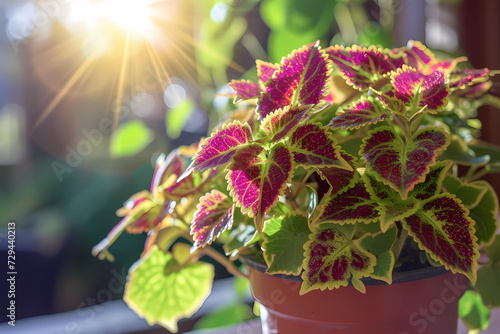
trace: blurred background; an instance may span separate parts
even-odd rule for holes
[[[140,257],[146,235],[123,235],[112,248],[116,260],[112,263],[101,261],[91,255],[91,250],[119,220],[114,213],[135,192],[149,188],[156,158],[179,145],[189,145],[205,135],[231,108],[227,84],[232,79],[255,77],[255,59],[277,62],[292,50],[320,39],[323,47],[333,44],[377,44],[387,47],[402,47],[410,39],[423,41],[438,54],[467,55],[472,66],[500,69],[500,1],[483,0],[108,0],[0,0],[0,194],[1,308],[6,307],[7,225],[12,220],[16,225],[16,320],[73,311],[88,321],[85,309],[100,310],[97,305],[121,298],[126,270]],[[483,106],[479,117],[483,122],[482,139],[500,144],[500,112]],[[500,85],[494,77],[493,93],[500,96]],[[500,192],[500,180],[489,179]],[[0,322],[10,321],[2,314]],[[227,276],[221,269],[217,277]],[[41,327],[39,333],[50,333]]]

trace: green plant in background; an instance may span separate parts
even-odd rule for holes
[[[192,316],[209,294],[213,275],[213,266],[199,259],[208,255],[223,265],[234,275],[246,277],[233,263],[241,255],[252,256],[268,265],[267,274],[288,274],[302,277],[301,294],[318,289],[336,289],[351,284],[363,294],[365,290],[362,278],[371,277],[391,284],[393,272],[417,266],[443,266],[454,273],[467,276],[487,307],[500,307],[500,296],[495,292],[499,250],[495,234],[498,227],[498,200],[492,187],[480,178],[489,172],[498,171],[499,148],[475,139],[481,124],[475,117],[477,107],[487,103],[498,104],[498,100],[489,93],[492,72],[485,68],[476,70],[461,67],[462,58],[439,60],[420,42],[410,42],[407,47],[397,48],[332,46],[322,49],[317,42],[293,51],[279,63],[256,61],[258,81],[236,80],[230,82],[238,107],[209,137],[189,147],[181,147],[158,160],[150,190],[135,194],[117,213],[124,218],[92,252],[102,258],[112,258],[108,248],[123,231],[134,233],[149,232],[142,258],[130,269],[124,300],[151,324],[158,323],[174,331],[179,318]],[[476,295],[469,293],[464,297],[460,314],[470,326],[486,327],[487,316]],[[479,250],[483,247],[489,257],[478,271]],[[213,241],[222,242],[225,254],[218,253],[211,245]],[[458,165],[468,169],[464,175],[458,173]]]

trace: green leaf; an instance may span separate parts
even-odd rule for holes
[[[241,323],[247,320],[251,317],[252,313],[250,306],[243,304],[235,304],[214,311],[208,314],[203,317],[195,324],[194,329],[198,330],[213,329],[234,325]]]
[[[240,249],[246,245],[250,241],[255,237],[256,229],[254,225],[250,225],[240,224],[237,228],[233,228],[230,234],[229,239],[224,245],[224,250],[225,254],[233,256],[232,253]]]
[[[478,205],[479,202],[487,190],[483,185],[475,182],[473,183],[463,183],[460,179],[455,177],[451,175],[447,175],[443,181],[443,187],[449,192],[456,195],[462,202],[462,204],[468,208],[472,208]]]
[[[112,157],[116,158],[132,156],[140,152],[151,143],[154,137],[154,132],[149,129],[145,124],[145,123],[139,120],[132,120],[120,125],[112,135],[110,145],[110,153]]]
[[[500,237],[496,236],[495,237],[493,241],[490,245],[489,245],[485,247],[485,251],[489,258],[493,263],[499,263],[500,261]]]
[[[476,232],[475,234],[478,239],[478,244],[487,244],[491,243],[498,228],[499,223],[497,215],[499,208],[498,199],[495,191],[487,181],[478,181],[473,183],[473,184],[486,189],[486,193],[482,197],[479,202],[474,208],[470,209],[470,217],[476,222],[475,226]]]
[[[267,221],[263,230],[264,241],[262,247],[264,250],[264,258],[268,266],[267,274],[276,274],[280,273],[285,274],[299,275],[302,270],[302,265],[304,257],[303,252],[303,246],[309,239],[310,231],[308,225],[307,217],[299,214],[294,214],[286,216],[273,218]]]
[[[192,316],[199,308],[210,293],[214,276],[214,267],[210,264],[201,262],[182,264],[169,253],[163,253],[155,244],[146,255],[132,266],[127,281],[123,298],[128,305],[132,309],[140,316],[146,319],[149,325],[159,324],[173,332],[177,332],[177,323],[179,319]],[[189,252],[189,246],[183,249],[179,247],[179,252]]]
[[[374,271],[370,276],[384,281],[391,285],[392,281],[392,271],[395,261],[395,257],[391,250],[392,247],[396,239],[397,233],[397,229],[394,225],[384,233],[380,232],[375,234],[367,234],[361,238],[355,241],[355,243],[358,247],[371,253],[377,257],[377,259]]]
[[[476,292],[472,290],[468,290],[464,294],[459,301],[458,308],[458,312],[459,316],[465,324],[469,329],[474,330],[476,329],[481,330],[485,330],[488,328],[490,320],[490,311],[485,306],[482,302],[480,295]]]
[[[167,112],[165,121],[166,123],[166,132],[168,136],[172,139],[176,139],[180,136],[181,132],[195,107],[195,103],[190,99],[186,98],[183,102],[171,109]]]
[[[489,308],[495,308],[500,307],[500,267],[495,264],[493,265],[485,265],[480,268],[477,272],[477,280],[476,287],[480,295],[485,306]]]

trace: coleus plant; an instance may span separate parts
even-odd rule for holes
[[[158,323],[174,331],[179,318],[193,315],[209,294],[214,274],[212,265],[199,260],[206,254],[221,263],[233,274],[245,276],[233,262],[243,253],[266,262],[268,274],[288,274],[302,277],[301,295],[316,289],[332,289],[350,285],[365,293],[363,277],[371,277],[392,284],[392,272],[420,265],[443,266],[454,273],[466,275],[479,291],[488,307],[500,306],[500,295],[492,296],[488,277],[499,275],[500,247],[495,235],[498,228],[498,201],[494,190],[487,182],[479,179],[487,173],[500,170],[500,149],[475,138],[480,126],[475,116],[477,107],[487,103],[498,105],[497,99],[489,93],[493,73],[487,69],[468,69],[460,66],[465,58],[439,60],[421,43],[412,41],[405,47],[395,49],[335,46],[321,48],[318,41],[294,51],[278,64],[257,60],[257,81],[235,80],[229,83],[238,106],[230,118],[207,138],[189,147],[181,147],[158,160],[150,190],[135,194],[117,214],[125,217],[93,251],[102,258],[112,258],[108,248],[123,231],[148,234],[144,252],[129,274],[124,300],[151,324]],[[478,272],[479,249],[484,246],[489,257]],[[211,244],[215,241],[222,243],[225,254],[216,251]]]

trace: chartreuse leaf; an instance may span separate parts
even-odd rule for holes
[[[357,129],[363,126],[380,122],[391,115],[385,112],[380,104],[380,102],[372,98],[368,98],[357,102],[351,107],[332,119],[329,125],[333,130],[339,129],[344,130],[348,129],[350,130]]]
[[[166,128],[166,132],[169,137],[173,139],[177,139],[180,135],[193,110],[195,109],[196,105],[194,101],[190,98],[186,98],[185,100],[179,103],[172,108],[167,112],[165,122]]]
[[[188,169],[185,174],[191,171],[202,171],[210,168],[214,168],[224,164],[228,163],[236,152],[244,147],[255,146],[250,144],[253,140],[252,132],[250,126],[246,123],[242,125],[239,121],[235,121],[228,125],[224,125],[222,129],[217,130],[206,142],[197,153],[191,165]]]
[[[429,111],[435,113],[441,110],[448,102],[446,98],[449,94],[446,75],[443,70],[437,69],[426,75],[414,68],[404,65],[400,68],[391,74],[391,83],[395,89],[394,97],[398,100],[413,106],[415,112],[425,107]]]
[[[367,251],[376,256],[376,264],[373,272],[370,276],[374,278],[382,280],[390,284],[392,283],[392,271],[395,261],[394,255],[391,249],[396,239],[397,233],[397,228],[393,226],[385,232],[380,232],[373,234],[368,233],[354,242],[359,248]]]
[[[248,152],[240,149],[233,159],[233,163],[229,167],[230,170],[226,177],[229,183],[228,188],[236,204],[242,208],[242,212],[249,215],[251,217],[255,217],[255,223],[258,233],[262,232],[264,217],[276,203],[279,197],[284,194],[287,184],[291,179],[293,172],[293,161],[291,151],[283,144],[279,143],[269,152]]]
[[[119,126],[113,134],[110,143],[110,155],[116,158],[131,156],[136,154],[143,150],[146,146],[150,144],[154,138],[154,132],[148,128],[146,124],[139,120],[131,120],[133,121],[128,121]]]
[[[314,223],[316,225],[325,222],[334,222],[338,224],[351,224],[360,222],[365,224],[379,220],[378,206],[377,202],[370,195],[366,189],[364,182],[361,181],[356,183],[351,187],[344,190],[330,197],[324,197],[323,203],[319,205],[321,212],[318,218]]]
[[[462,273],[468,277],[474,285],[476,278],[475,270],[477,267],[478,252],[474,227],[474,223],[468,215],[468,210],[453,195],[444,193],[433,197],[423,202],[421,208],[412,215],[403,219],[403,226],[418,244],[421,249],[429,253],[430,257],[444,265],[448,269],[455,273]]]
[[[470,216],[475,222],[476,237],[478,238],[478,244],[490,244],[493,240],[499,224],[497,215],[499,208],[498,198],[495,191],[490,184],[483,180],[470,183],[475,186],[482,187],[487,190],[486,191],[477,205],[470,210]]]
[[[352,171],[352,167],[340,156],[340,147],[336,145],[337,141],[329,131],[318,123],[319,124],[308,124],[300,126],[294,130],[290,143],[294,158],[294,161],[298,164],[307,167],[335,167]]]
[[[477,272],[477,282],[476,287],[478,291],[481,296],[482,301],[485,306],[489,308],[496,308],[500,307],[500,267],[498,263],[496,264],[490,264],[482,266]]]
[[[444,180],[443,185],[447,192],[454,194],[461,200],[463,205],[470,209],[477,206],[479,202],[486,192],[487,188],[481,183],[463,183],[460,179],[455,177],[451,175],[447,175]]]
[[[233,222],[233,207],[231,202],[227,196],[221,192],[215,189],[201,197],[196,211],[193,216],[193,220],[191,224],[191,234],[194,240],[193,249],[199,248],[212,243],[226,228],[231,229]]]
[[[295,107],[299,105],[314,105],[320,103],[326,91],[327,84],[331,70],[324,54],[320,49],[318,42],[294,51],[289,57],[283,58],[278,71],[273,74],[273,78],[266,83],[267,89],[260,100],[257,111],[263,119],[274,111],[287,106]]]
[[[267,274],[286,274],[297,275],[301,274],[304,257],[303,246],[309,239],[310,230],[308,225],[308,221],[306,216],[299,214],[292,214],[279,217],[275,217],[267,221],[263,230],[263,237],[264,241],[262,245],[264,252],[264,258],[268,266]]]
[[[369,137],[365,138],[359,153],[366,162],[368,170],[374,172],[377,178],[387,184],[400,193],[402,199],[406,199],[408,193],[416,184],[425,180],[425,176],[429,171],[429,167],[434,164],[438,153],[446,148],[449,142],[447,134],[441,129],[429,127],[419,130],[405,143],[393,128],[383,126],[371,132]]]
[[[276,110],[270,114],[263,120],[261,124],[261,128],[272,141],[276,142],[280,140],[293,130],[299,123],[310,108],[311,107],[306,106],[302,106],[292,107],[288,106],[284,108]]]
[[[490,312],[488,308],[482,303],[481,297],[478,293],[472,290],[467,290],[461,298],[460,298],[458,306],[458,314],[467,327],[471,330],[485,330],[488,328],[490,321]]]
[[[212,265],[204,262],[188,263],[182,263],[182,259],[189,257],[189,248],[186,244],[178,253],[179,260],[170,253],[164,253],[155,246],[141,259],[132,266],[128,276],[123,299],[137,314],[146,319],[149,325],[158,324],[173,332],[177,332],[177,323],[179,319],[192,316],[199,308],[203,302],[210,294],[214,276],[214,269]]]
[[[321,290],[338,288],[341,286],[347,286],[351,277],[354,280],[369,276],[373,271],[376,263],[376,259],[374,255],[356,246],[351,239],[354,230],[354,226],[350,225],[343,227],[333,224],[322,224],[310,235],[309,240],[304,246],[305,251],[304,268],[305,269],[302,275],[303,282],[301,286],[300,295],[304,294],[312,290],[321,289]],[[358,281],[354,286],[359,290],[364,290]]]

